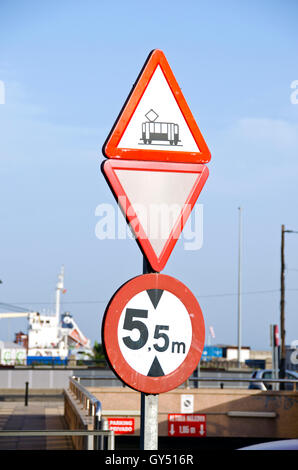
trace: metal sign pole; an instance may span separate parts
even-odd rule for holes
[[[158,395],[148,394],[141,392],[141,418],[140,441],[140,450],[158,450]],[[145,257],[143,257],[143,274],[148,274],[151,270]]]
[[[242,240],[242,227],[241,212],[242,210],[240,206],[239,209],[239,236],[238,257],[238,367],[241,367],[241,334],[241,324],[242,320],[241,315],[241,282],[241,270]]]
[[[158,394],[168,391],[185,382],[200,360],[205,337],[205,326],[201,309],[195,297],[183,284],[171,277],[160,274],[166,263],[209,175],[209,171],[205,164],[211,160],[211,154],[184,98],[162,50],[155,49],[150,54],[103,147],[103,152],[107,160],[102,163],[101,169],[127,221],[130,225],[143,254],[143,276],[137,276],[126,283],[116,293],[106,309],[103,322],[103,336],[106,355],[113,370],[122,378],[123,382],[141,392],[141,449],[158,450]],[[167,223],[168,236],[157,239],[157,244],[152,244],[151,236],[142,225],[142,218],[137,207],[143,201],[149,210],[150,200],[147,195],[152,193],[152,204],[156,199],[159,208],[165,204],[170,208],[171,200],[183,208],[174,225]],[[161,112],[169,128],[165,135],[157,132],[162,122],[157,120]],[[166,314],[167,324],[156,325],[157,308]],[[140,310],[139,301],[135,297],[145,291],[149,294],[144,298],[144,308]],[[156,342],[144,348],[150,334],[153,340],[163,340],[163,344]],[[139,329],[139,337],[136,341],[128,333],[135,329]],[[135,184],[130,172],[135,172],[139,184]],[[154,99],[158,104],[158,109],[152,110]],[[180,128],[187,130],[181,140]],[[163,297],[162,306],[158,307],[161,294]],[[174,308],[176,314],[174,319],[170,313]],[[148,227],[152,224],[156,227],[156,222],[150,220]],[[128,297],[132,303],[127,309]],[[183,189],[177,193],[176,187]],[[180,151],[175,148],[179,143]],[[171,306],[167,310],[167,301]],[[149,182],[148,171],[151,175]],[[183,341],[176,340],[183,337]]]
[[[272,378],[278,379],[279,373],[279,367],[278,348],[279,341],[278,332],[278,327],[277,325],[273,325],[273,348],[274,363],[273,367],[274,371],[274,377]],[[280,387],[280,383],[276,383],[274,384],[273,385],[273,390],[274,390],[278,391]]]
[[[158,395],[146,394],[142,392],[141,395],[141,423],[140,446],[141,450],[158,450]]]

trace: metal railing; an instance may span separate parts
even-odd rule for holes
[[[238,378],[228,377],[189,377],[185,383],[184,381],[184,387],[189,389],[189,382],[198,384],[201,382],[216,382],[220,384],[220,388],[223,388],[222,384],[226,382],[229,383],[259,383],[266,383],[283,384],[281,383],[290,384],[295,384],[294,389],[297,390],[298,379],[280,379],[258,378],[246,378],[242,377]],[[80,383],[81,380],[94,380],[98,381],[105,380],[118,380],[121,382],[117,377],[99,376],[82,376],[80,377],[74,376],[69,380],[74,383],[83,390],[87,392],[85,388]]]
[[[70,390],[74,395],[76,399],[82,406],[86,411],[88,416],[94,417],[94,423],[96,426],[97,422],[101,420],[102,411],[101,402],[84,387],[80,383],[80,378],[74,376],[69,379],[69,386]]]
[[[76,380],[79,384],[81,380],[91,380],[89,381],[97,380],[108,381],[114,383],[119,383],[119,386],[126,387],[126,384],[119,378],[115,375],[110,376],[108,375],[97,376],[91,375],[85,375],[87,376],[81,375],[83,376],[75,376],[71,377],[75,380]]]
[[[103,437],[107,439],[107,450],[115,450],[114,433],[112,430],[99,430],[93,429],[95,430],[0,430],[0,437],[40,437],[47,436],[45,437],[54,436],[58,436],[62,437],[71,436],[87,436],[92,438],[94,436]],[[88,439],[88,450],[94,450],[94,446],[92,444],[92,440]]]
[[[90,434],[96,436],[108,437],[107,450],[114,450],[115,444],[114,431],[107,428],[105,420],[102,417],[102,408],[100,400],[90,393],[85,387],[80,384],[80,378],[74,376],[69,379],[69,388],[75,398],[79,403],[85,411],[87,416],[91,417],[93,420],[93,426],[94,430],[89,431],[85,431],[86,435]],[[88,449],[93,448],[93,446],[97,449],[103,450],[105,448],[105,444],[104,439],[100,439],[99,441],[95,440],[95,444],[91,442],[90,435],[88,441]]]
[[[256,383],[260,384],[262,383],[285,384],[293,384],[295,385],[294,389],[297,390],[298,378],[297,380],[293,379],[280,379],[258,378],[237,378],[225,377],[227,378],[222,377],[218,378],[212,377],[191,377],[187,380],[193,382],[219,382],[221,386],[224,382],[237,382],[252,383]]]

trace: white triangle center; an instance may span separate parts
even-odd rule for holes
[[[178,220],[199,175],[196,173],[186,173],[157,171],[133,170],[121,170],[117,169],[115,172],[122,186],[155,253],[159,257],[172,231]]]
[[[118,145],[119,148],[140,149],[167,151],[171,150],[179,152],[200,152],[184,117],[160,66],[158,66],[146,88],[146,89]]]

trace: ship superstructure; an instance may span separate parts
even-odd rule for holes
[[[61,295],[64,291],[64,267],[62,267],[58,279],[56,287],[56,293],[55,312],[51,314],[42,314],[38,312],[10,312],[0,314],[0,318],[7,318],[28,317],[27,359],[27,364],[38,363],[66,363],[69,356],[75,356],[76,359],[83,359],[90,358],[92,351],[90,341],[81,331],[71,314],[68,312],[61,314]]]

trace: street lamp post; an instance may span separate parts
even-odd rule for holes
[[[239,233],[238,254],[238,367],[242,366],[241,365],[241,325],[242,321],[241,316],[241,266],[242,243],[242,220],[241,216],[242,214],[242,210],[240,206],[239,209]]]
[[[288,230],[285,229],[285,225],[282,225],[281,228],[281,286],[280,309],[280,326],[281,348],[280,358],[279,373],[279,378],[283,379],[285,378],[286,362],[286,356],[285,333],[286,333],[285,326],[285,262],[284,245],[285,247],[284,239],[285,241],[284,233],[298,233],[298,231]],[[284,390],[284,384],[282,382],[279,387]]]

